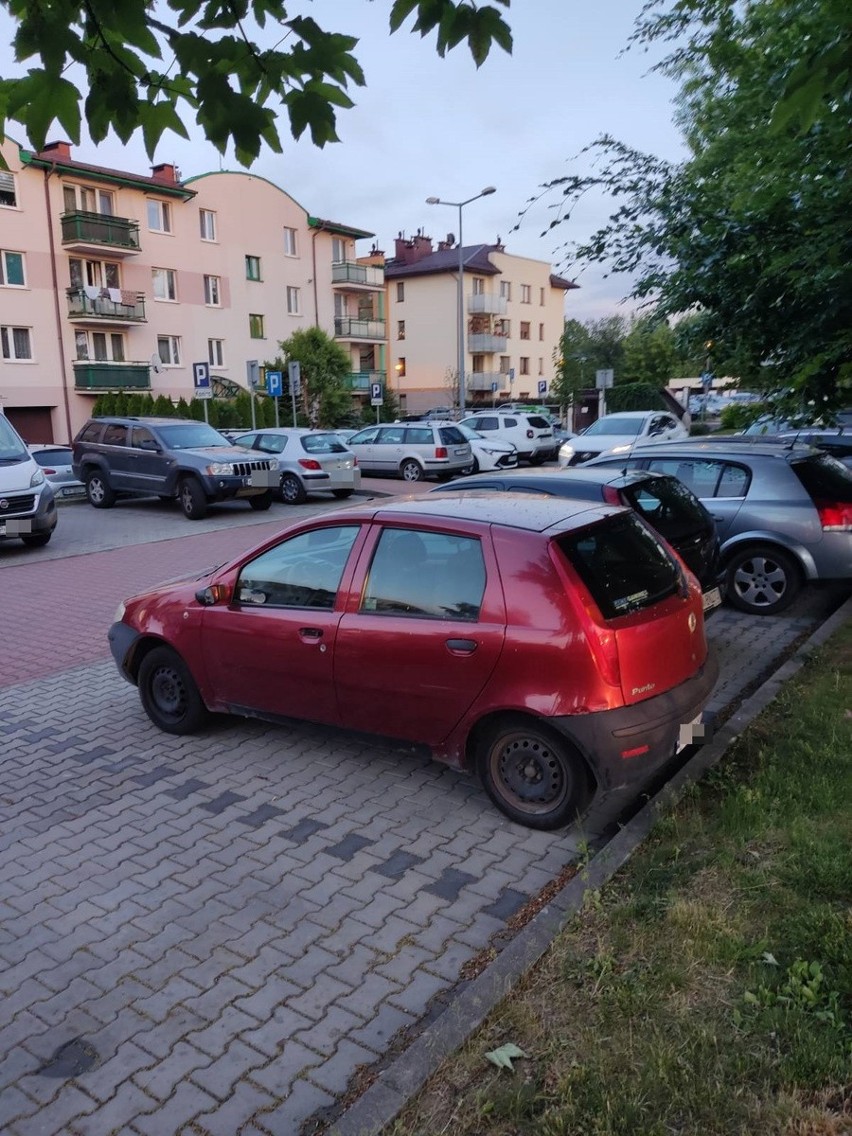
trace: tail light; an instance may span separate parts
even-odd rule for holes
[[[621,505],[622,503],[619,496],[618,490],[612,486],[605,486],[603,492],[605,503],[612,505]]]
[[[298,459],[300,465],[307,470],[321,470],[322,468],[321,464],[316,459],[309,459]]]
[[[814,502],[817,508],[822,529],[826,531],[842,531],[847,532],[852,531],[852,503],[818,501]]]
[[[43,467],[43,473],[46,475],[56,474],[57,470],[50,468]]]
[[[435,452],[435,459],[444,459],[448,457],[448,451],[446,447],[440,446],[442,447],[436,447]]]

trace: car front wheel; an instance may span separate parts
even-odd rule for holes
[[[48,544],[53,533],[46,533],[25,535],[21,537],[23,544],[27,547],[42,547]]]
[[[307,493],[300,479],[295,474],[286,474],[281,478],[280,488],[281,496],[284,503],[291,505],[298,505],[305,502],[307,498]]]
[[[753,545],[734,553],[726,568],[727,597],[733,606],[747,613],[764,615],[775,614],[785,610],[791,605],[802,586],[802,575],[796,562],[791,555],[770,545]]]
[[[180,735],[193,733],[205,723],[209,715],[191,673],[182,658],[168,646],[154,648],[143,660],[138,673],[138,687],[143,708],[150,719],[157,727],[167,732]]]
[[[180,485],[178,496],[181,508],[185,516],[191,520],[201,520],[207,515],[208,507],[207,499],[201,484],[193,478],[185,478]]]
[[[265,492],[248,498],[250,507],[255,511],[265,511],[270,508],[273,501],[271,489]]]
[[[573,822],[588,804],[591,791],[590,778],[581,757],[566,740],[530,719],[519,716],[509,716],[494,724],[480,740],[476,754],[477,770],[487,793],[498,808],[513,821],[541,830],[553,830]]]
[[[338,489],[332,491],[333,495],[336,499],[346,499],[352,496],[354,491],[351,489]]]
[[[402,463],[400,470],[401,475],[404,480],[408,482],[418,482],[424,479],[424,471],[417,461],[409,459]]]
[[[115,504],[116,496],[105,475],[99,471],[92,471],[86,475],[85,486],[87,499],[94,508],[110,508]]]

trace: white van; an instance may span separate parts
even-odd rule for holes
[[[0,412],[0,540],[20,538],[27,547],[40,547],[48,543],[56,526],[57,514],[53,491],[40,467],[33,458],[25,444],[4,415]]]

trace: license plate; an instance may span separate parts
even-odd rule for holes
[[[711,611],[722,604],[722,599],[719,587],[714,587],[703,593],[703,610],[706,612]]]
[[[5,522],[0,522],[0,536],[5,536],[6,534],[6,526]]]

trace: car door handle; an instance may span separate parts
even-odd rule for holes
[[[476,641],[470,639],[453,638],[446,640],[446,645],[451,652],[469,654],[474,652],[478,645]]]
[[[301,638],[313,641],[321,639],[324,633],[321,628],[304,627],[299,629],[299,634]]]

